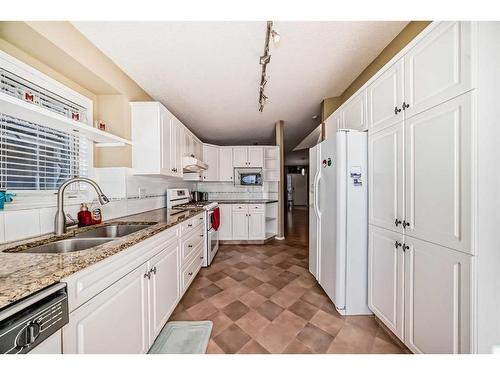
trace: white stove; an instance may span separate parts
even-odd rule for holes
[[[173,210],[180,212],[192,209],[202,208],[204,211],[204,248],[203,267],[208,267],[214,258],[219,248],[219,244],[218,231],[213,228],[213,219],[214,209],[219,206],[217,202],[209,201],[201,201],[195,202],[191,200],[189,189],[183,188],[178,189],[167,189],[167,207]]]

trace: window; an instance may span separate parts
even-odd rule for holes
[[[26,121],[8,116],[0,113],[0,189],[17,190],[56,190],[64,180],[76,176],[88,176],[88,141],[77,136],[55,130]],[[77,185],[73,189],[78,189]]]

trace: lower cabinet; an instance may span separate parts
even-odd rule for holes
[[[248,211],[234,211],[233,209],[232,216],[232,240],[248,240]]]
[[[369,238],[369,306],[376,316],[404,342],[407,347],[415,353],[471,353],[471,312],[472,308],[471,287],[471,256],[461,252],[453,250],[428,242],[370,225]]]
[[[257,240],[265,238],[265,212],[249,211],[248,222],[248,240]]]
[[[218,230],[219,234],[219,240],[232,240],[232,204],[219,204],[220,214],[220,225]]]
[[[265,223],[266,218],[265,216],[265,204],[233,204],[231,217],[232,225],[232,240],[262,240],[266,238],[265,228],[266,230]]]
[[[180,298],[179,251],[179,240],[174,240],[167,247],[152,258],[116,282],[70,314],[69,322],[63,329],[63,354],[129,354],[146,353],[165,324]]]

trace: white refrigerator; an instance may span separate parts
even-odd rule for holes
[[[367,212],[368,208],[367,171],[367,133],[350,130],[340,130],[333,135],[310,150],[310,189],[311,193],[309,246],[310,252],[310,270],[334,304],[338,312],[343,315],[357,315],[372,314],[367,305],[368,255],[368,231]]]

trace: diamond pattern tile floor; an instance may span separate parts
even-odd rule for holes
[[[302,354],[311,353],[383,353],[396,354],[405,352],[378,325],[373,316],[349,317],[341,316],[308,270],[307,210],[296,210],[287,219],[287,235],[285,241],[274,241],[264,245],[222,245],[211,267],[202,269],[185,294],[169,320],[212,320],[214,325],[207,353],[241,354],[288,353]]]

